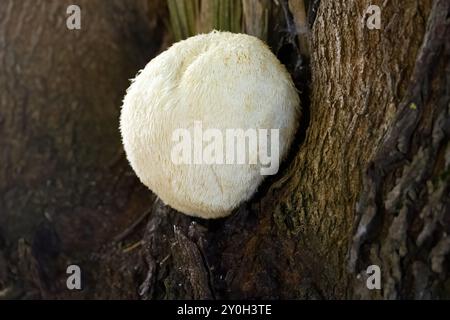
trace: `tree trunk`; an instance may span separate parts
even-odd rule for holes
[[[450,298],[449,264],[450,124],[450,41],[450,4],[447,0],[337,1],[306,1],[306,7],[298,0],[273,2],[257,1],[270,8],[267,41],[291,73],[302,97],[303,117],[298,136],[278,175],[266,180],[256,195],[227,219],[205,220],[185,216],[166,206],[138,183],[121,152],[117,123],[120,101],[130,77],[155,53],[163,38],[158,19],[165,7],[136,0],[128,9],[122,1],[83,1],[83,30],[67,32],[64,15],[67,4],[54,1],[41,4],[41,11],[30,10],[28,2],[14,3],[10,1],[0,3],[0,31],[1,57],[5,66],[1,72],[0,145],[4,151],[0,174],[0,286],[19,297],[67,298],[71,297],[169,299],[258,298],[315,299],[364,298]],[[74,293],[65,289],[65,266],[77,262],[83,269],[84,290]],[[382,271],[381,290],[369,290],[366,285],[367,266],[378,265]],[[368,7],[377,3],[381,9],[381,30],[367,28]],[[23,19],[22,29],[17,29],[17,20]]]
[[[96,271],[91,265],[89,256],[106,241],[135,219],[152,200],[152,195],[140,184],[130,168],[123,154],[118,129],[118,118],[122,98],[131,78],[160,48],[162,35],[158,30],[162,24],[157,18],[165,8],[154,1],[139,0],[127,1],[82,0],[75,2],[81,7],[81,30],[69,30],[66,26],[67,8],[73,1],[2,0],[0,4],[0,96],[0,145],[1,151],[0,184],[0,290],[13,297],[39,297],[48,298],[70,294],[65,287],[66,267],[73,262],[79,262],[86,276],[86,286],[90,287]]]

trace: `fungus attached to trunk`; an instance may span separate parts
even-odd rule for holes
[[[214,31],[208,34],[198,35],[176,43],[167,50],[149,62],[133,81],[125,96],[121,113],[120,125],[124,147],[129,161],[140,180],[167,204],[185,214],[206,218],[216,218],[226,216],[241,203],[253,195],[266,175],[277,173],[279,162],[284,158],[293,139],[300,115],[300,101],[289,74],[265,44],[257,38],[248,35]]]

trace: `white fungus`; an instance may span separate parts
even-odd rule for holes
[[[204,218],[217,218],[226,216],[241,203],[249,199],[256,192],[270,166],[273,170],[269,174],[275,174],[279,163],[285,157],[297,128],[300,112],[300,100],[288,72],[263,42],[256,38],[248,35],[214,31],[208,34],[198,35],[176,43],[148,63],[132,82],[124,99],[121,113],[120,126],[124,147],[129,161],[140,180],[168,205],[183,213]],[[246,151],[245,164],[238,161],[238,150],[235,161],[225,158],[229,155],[227,130],[243,130]],[[255,137],[261,139],[257,141],[258,147],[252,150],[250,140]],[[179,149],[190,141],[192,149]],[[267,164],[262,160],[268,157],[276,164]],[[261,141],[267,137],[267,149]],[[215,162],[207,159],[206,154],[210,155]],[[280,135],[275,141],[276,129]],[[274,144],[279,142],[278,153]],[[179,133],[189,133],[189,138]],[[217,152],[223,150],[223,158]],[[180,150],[179,157],[173,156]]]

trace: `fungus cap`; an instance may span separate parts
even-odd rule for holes
[[[265,177],[261,173],[265,165],[248,161],[252,155],[247,155],[245,164],[234,162],[228,164],[217,162],[208,164],[195,162],[197,152],[205,149],[193,147],[192,163],[178,163],[173,161],[174,133],[178,129],[183,129],[192,134],[189,138],[195,138],[199,123],[203,133],[209,129],[218,130],[226,137],[225,130],[230,129],[261,130],[279,129],[279,162],[284,158],[295,134],[300,114],[300,103],[298,95],[288,72],[264,43],[258,39],[248,35],[214,31],[208,34],[201,34],[176,43],[149,62],[138,74],[128,89],[121,108],[120,126],[124,148],[129,162],[140,180],[168,205],[183,213],[204,218],[216,218],[226,216],[241,203],[253,195]],[[272,141],[269,137],[267,147],[255,149],[259,160],[267,149],[273,148]],[[203,136],[203,146],[207,146],[209,141]]]

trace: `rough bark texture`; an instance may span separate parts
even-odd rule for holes
[[[449,134],[450,60],[449,1],[443,0],[344,1],[338,0],[306,1],[306,7],[296,1],[260,2],[269,9],[267,39],[272,48],[291,73],[301,95],[303,108],[302,125],[289,157],[277,176],[269,178],[250,202],[244,204],[229,218],[209,221],[187,217],[165,206],[136,181],[122,154],[117,129],[118,109],[128,79],[154,54],[164,35],[157,17],[165,7],[136,0],[130,4],[118,1],[84,1],[84,32],[67,32],[64,17],[66,3],[43,1],[38,12],[26,8],[30,3],[8,1],[0,3],[0,56],[5,66],[0,73],[0,145],[4,151],[0,171],[0,289],[9,288],[10,297],[157,298],[213,299],[218,298],[442,298],[449,297],[449,171],[450,157]],[[82,264],[85,290],[74,293],[65,289],[65,266],[73,261]],[[365,285],[365,269],[373,263],[382,267],[382,291],[368,291]],[[365,28],[366,8],[377,3],[382,9],[381,31]]]
[[[354,271],[356,267],[372,262],[384,267],[383,276],[385,286],[382,292],[370,292],[361,289],[361,283],[355,283],[355,292],[366,298],[372,297],[423,299],[442,297],[450,298],[449,262],[447,257],[450,252],[450,239],[448,235],[450,228],[450,184],[449,180],[450,166],[450,147],[449,143],[450,131],[450,72],[450,3],[446,1],[435,1],[428,19],[427,31],[416,59],[415,67],[406,91],[397,109],[396,116],[368,168],[363,178],[363,190],[359,198],[356,210],[359,222],[350,252],[349,268]]]

